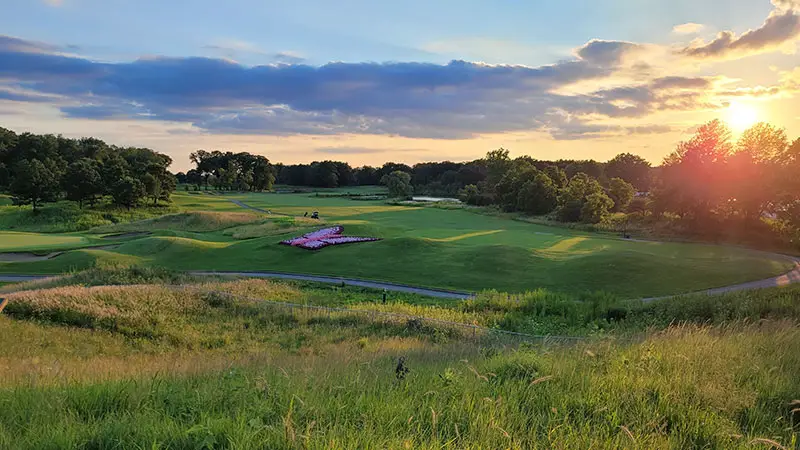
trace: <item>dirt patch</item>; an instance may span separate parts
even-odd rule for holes
[[[9,253],[0,253],[0,262],[31,262],[47,260],[53,258],[62,254],[64,252],[54,252],[47,254],[37,254],[29,252],[13,252]]]
[[[102,239],[117,239],[133,237],[146,236],[151,234],[151,232],[143,231],[138,231],[136,232],[128,232],[111,234],[103,236],[102,235]]]

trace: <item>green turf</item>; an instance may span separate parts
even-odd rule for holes
[[[56,250],[67,248],[74,248],[86,245],[89,241],[87,238],[77,235],[32,233],[20,232],[0,231],[0,251],[4,252],[15,251]]]
[[[384,280],[426,286],[470,290],[495,289],[515,292],[539,288],[572,293],[602,290],[624,297],[653,296],[693,291],[770,277],[788,270],[789,262],[759,252],[713,245],[627,241],[602,235],[532,224],[457,210],[391,206],[379,201],[355,201],[344,198],[322,198],[309,194],[184,194],[175,195],[176,205],[218,211],[247,211],[231,203],[232,199],[275,212],[303,215],[304,211],[318,210],[327,224],[344,224],[345,234],[380,237],[382,241],[330,247],[315,252],[278,245],[279,241],[311,229],[303,223],[284,232],[280,227],[266,227],[264,234],[215,231],[202,233],[172,230],[156,231],[153,235],[131,240],[114,250],[70,252],[48,261],[0,264],[0,272],[47,273],[99,265],[137,263],[180,270],[271,270]]]

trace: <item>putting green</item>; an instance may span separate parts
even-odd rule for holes
[[[36,251],[39,250],[56,250],[68,248],[75,248],[86,244],[90,241],[85,237],[76,235],[54,234],[0,231],[0,252]]]
[[[790,262],[770,254],[738,248],[710,245],[630,241],[607,236],[533,224],[458,210],[394,206],[378,201],[356,201],[345,198],[316,197],[311,194],[233,194],[227,195],[181,194],[174,197],[187,210],[246,211],[230,202],[232,198],[254,207],[281,213],[302,215],[304,211],[318,211],[327,224],[343,224],[346,235],[378,237],[381,241],[328,247],[316,252],[280,245],[280,241],[312,230],[306,222],[298,222],[285,232],[276,227],[253,225],[244,239],[233,238],[236,233],[223,231],[193,232],[154,229],[154,235],[131,240],[112,250],[79,256],[69,252],[48,261],[0,264],[0,272],[43,273],[79,268],[84,264],[114,264],[125,262],[187,270],[279,271],[382,280],[423,286],[471,290],[494,289],[513,292],[542,288],[579,294],[588,291],[605,291],[624,297],[668,295],[717,287],[771,277],[789,270]]]

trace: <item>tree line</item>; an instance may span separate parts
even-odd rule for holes
[[[176,178],[167,170],[172,161],[170,157],[146,148],[112,146],[96,138],[71,139],[49,134],[40,135],[29,133],[17,134],[10,130],[0,127],[0,190],[10,192],[14,205],[32,205],[34,212],[44,203],[65,199],[77,202],[82,209],[85,204],[94,205],[107,196],[113,204],[129,208],[137,207],[147,201],[155,205],[160,201],[168,201],[176,185]]]
[[[196,167],[184,173],[176,174],[178,181],[190,185],[194,185],[198,190],[203,186],[207,189],[211,186],[218,190],[255,191],[271,190],[275,181],[274,168],[266,157],[243,152],[237,153],[199,150],[190,154],[190,160]]]

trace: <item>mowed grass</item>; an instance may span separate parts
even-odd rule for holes
[[[470,213],[464,210],[394,206],[378,201],[355,201],[342,197],[325,198],[307,194],[211,194],[205,192],[175,195],[176,203],[197,212],[106,228],[99,230],[154,230],[154,235],[137,239],[104,253],[73,255],[68,253],[48,261],[0,264],[0,272],[47,273],[128,262],[181,270],[282,271],[381,280],[424,286],[477,291],[488,289],[517,292],[541,288],[574,294],[602,291],[629,298],[683,293],[775,276],[791,269],[790,261],[764,253],[737,248],[697,244],[640,242]],[[381,241],[330,247],[315,252],[278,245],[283,240],[312,230],[317,226],[344,224],[346,235],[379,237]],[[229,201],[234,199],[254,207],[274,211],[257,222],[214,231],[209,227],[195,227],[174,218],[188,215],[252,214]],[[316,210],[320,212],[321,222],[276,215],[299,215]]]
[[[73,248],[88,244],[89,240],[84,237],[76,235],[54,234],[29,233],[23,232],[0,231],[0,251],[5,252],[47,250],[57,250],[67,248]]]
[[[475,346],[452,334],[400,325],[371,325],[369,321],[329,319],[267,308],[259,302],[205,294],[195,285],[176,290],[155,285],[63,287],[14,294],[0,322],[4,343],[0,348],[0,448],[472,448],[665,448],[796,448],[799,417],[800,332],[796,307],[776,314],[768,312],[775,295],[797,295],[796,289],[760,291],[758,298],[711,297],[704,304],[717,326],[683,323],[657,329],[641,340],[590,340],[571,346]],[[205,287],[276,300],[303,299],[305,289],[285,283],[249,280],[211,283]],[[499,294],[471,307],[497,310],[504,295]],[[399,380],[395,370],[401,356],[410,372]],[[664,301],[662,311],[681,309],[686,305]],[[742,322],[742,318],[765,313],[761,322]]]

